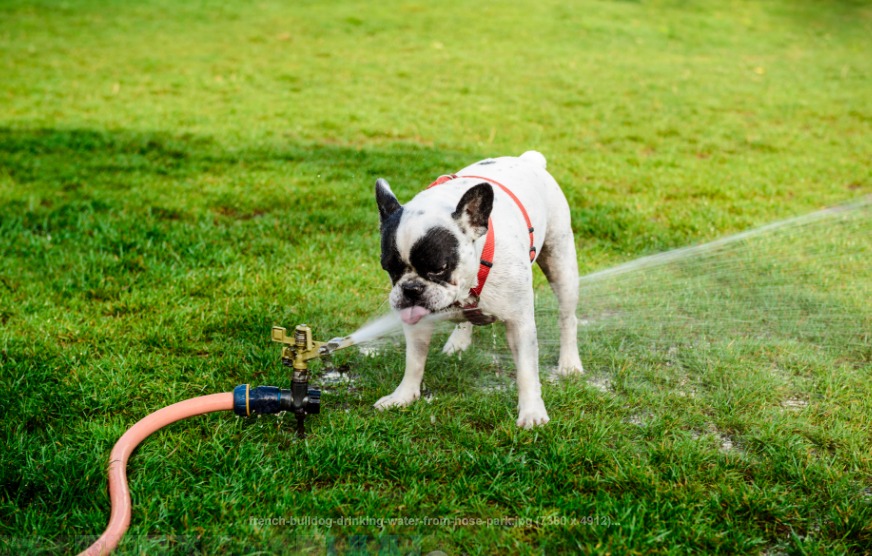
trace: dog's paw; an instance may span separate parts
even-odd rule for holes
[[[519,416],[516,422],[517,426],[526,429],[530,429],[536,426],[546,425],[550,419],[545,408],[543,400],[539,399],[537,401],[522,405],[519,412]]]
[[[419,398],[421,392],[417,392],[402,390],[398,388],[395,392],[378,400],[374,405],[374,409],[383,410],[394,407],[404,407],[409,405]]]
[[[575,357],[561,358],[558,364],[557,374],[560,376],[570,376],[584,373],[582,364],[577,354]]]
[[[444,346],[442,352],[447,355],[459,354],[469,348],[472,342],[472,325],[469,323],[463,323],[456,326],[454,330]]]

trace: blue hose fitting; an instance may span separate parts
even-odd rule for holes
[[[238,386],[234,390],[234,412],[240,416],[249,416],[253,414],[274,414],[287,409],[282,405],[282,398],[284,398],[289,402],[292,394],[288,390],[282,391],[280,388],[271,386],[261,386],[251,389],[249,384],[243,384]]]
[[[256,414],[274,414],[283,411],[290,411],[300,414],[315,414],[320,413],[320,390],[313,388],[309,388],[304,398],[295,404],[292,391],[272,386],[262,386],[251,388],[249,384],[240,384],[233,390],[233,410],[236,415],[245,417]]]

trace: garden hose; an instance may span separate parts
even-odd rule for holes
[[[351,338],[337,338],[327,343],[313,341],[311,329],[303,324],[296,327],[293,334],[288,334],[285,328],[273,327],[272,340],[283,344],[282,361],[285,366],[293,369],[292,389],[282,389],[272,386],[263,386],[252,388],[247,384],[238,385],[234,391],[197,397],[173,404],[150,414],[136,423],[117,441],[110,454],[108,476],[111,511],[109,522],[106,529],[99,539],[78,556],[92,556],[106,555],[116,548],[130,524],[131,518],[131,498],[127,480],[126,466],[130,455],[143,440],[158,430],[179,420],[212,412],[233,410],[237,415],[245,417],[258,414],[273,414],[285,411],[294,413],[297,420],[297,435],[305,437],[304,419],[308,415],[320,413],[321,395],[319,388],[308,388],[308,362],[313,359],[329,356],[333,351],[354,345]]]
[[[100,556],[108,554],[115,549],[129,526],[131,519],[131,498],[127,480],[126,466],[130,455],[142,441],[156,431],[170,424],[183,419],[212,412],[232,410],[234,405],[234,394],[229,392],[193,398],[165,407],[143,418],[132,427],[117,441],[110,455],[108,477],[111,511],[109,522],[104,532],[95,543],[78,556]]]
[[[78,556],[105,556],[115,549],[129,526],[131,519],[131,498],[127,478],[126,466],[130,455],[143,440],[161,428],[180,420],[208,413],[233,410],[238,416],[248,416],[260,414],[274,414],[283,411],[294,411],[294,391],[271,386],[263,386],[252,388],[246,383],[236,387],[234,391],[197,397],[173,404],[154,412],[137,422],[117,442],[110,453],[108,475],[111,512],[109,522],[104,532],[95,542]],[[306,393],[303,411],[297,411],[297,415],[320,413],[320,392],[313,388]]]

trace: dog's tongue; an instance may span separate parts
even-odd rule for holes
[[[400,310],[400,317],[403,322],[410,325],[414,325],[430,312],[428,309],[420,306],[412,306]]]

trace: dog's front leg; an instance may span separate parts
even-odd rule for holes
[[[420,397],[420,393],[424,370],[433,329],[433,324],[425,321],[427,319],[414,325],[404,325],[404,332],[406,343],[406,366],[404,376],[400,384],[393,393],[380,399],[373,406],[378,409],[407,406]]]
[[[549,419],[541,394],[541,387],[538,368],[538,346],[536,326],[532,314],[529,318],[516,320],[506,321],[507,339],[512,352],[517,372],[517,382],[519,394],[519,415],[516,425],[528,429],[538,425],[544,425]]]

